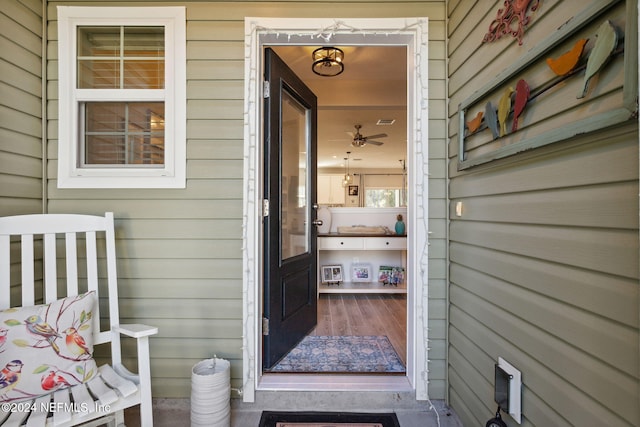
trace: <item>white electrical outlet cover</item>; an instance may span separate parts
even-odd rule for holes
[[[521,372],[501,357],[498,357],[498,366],[501,368],[511,376],[509,386],[509,415],[520,425],[522,421],[521,405],[522,387],[522,383]]]

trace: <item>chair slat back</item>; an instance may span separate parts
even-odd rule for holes
[[[81,278],[86,281],[87,290],[95,291],[100,302],[100,282],[105,281],[108,292],[109,323],[111,327],[119,325],[115,245],[113,213],[108,212],[103,216],[60,214],[27,215],[0,217],[0,310],[15,306],[25,306],[52,302],[63,297],[81,294]],[[100,330],[100,304],[96,305],[93,318],[94,326],[94,344],[112,341],[109,329]],[[58,272],[58,246],[64,246],[64,261],[65,270],[64,279],[60,278]],[[11,287],[20,287],[21,300],[19,304],[11,301]],[[105,263],[98,261],[103,243],[107,269],[101,268]],[[79,258],[86,263],[86,272],[79,272]],[[59,292],[58,280],[65,280],[65,291]],[[85,248],[85,254],[79,253],[82,244]],[[15,272],[16,266],[20,271],[19,275]],[[38,270],[42,264],[42,273]],[[119,347],[120,343],[111,344]],[[40,283],[40,273],[43,278]],[[42,296],[40,301],[40,289]]]
[[[22,283],[25,284],[22,288],[22,300],[25,301],[22,305],[33,305],[34,299],[34,248],[33,235],[23,234],[21,237],[21,263],[22,267],[21,274]]]
[[[50,303],[58,299],[57,284],[57,267],[56,234],[55,232],[49,232],[43,235],[44,249],[44,284],[45,288],[44,297],[46,303]],[[23,263],[23,270],[28,265],[23,253],[22,265]],[[23,300],[22,305],[28,305],[33,305],[33,301],[28,301],[28,304]],[[31,282],[29,288],[34,288],[34,284]],[[23,290],[25,288],[23,280]],[[30,264],[33,265],[33,260]]]
[[[78,284],[77,261],[77,246],[76,241],[77,237],[76,233],[65,233],[66,261],[66,266],[67,294],[71,294],[78,293]]]
[[[10,303],[10,281],[11,273],[10,250],[10,235],[0,235],[0,310],[8,308]]]

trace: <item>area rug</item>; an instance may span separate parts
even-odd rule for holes
[[[275,372],[293,372],[332,373],[404,373],[406,368],[386,336],[307,336],[270,371]]]
[[[335,413],[307,412],[278,412],[264,411],[262,414],[259,427],[401,427],[395,414],[391,413]]]

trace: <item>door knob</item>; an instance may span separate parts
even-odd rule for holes
[[[316,226],[321,226],[323,225],[323,221],[320,219],[317,219],[313,220],[312,224]]]

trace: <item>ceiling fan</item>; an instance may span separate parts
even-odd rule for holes
[[[348,134],[352,136],[353,139],[351,145],[355,147],[362,147],[366,145],[366,144],[370,144],[379,146],[385,144],[382,142],[373,140],[373,139],[387,137],[388,135],[384,133],[374,135],[364,136],[360,133],[361,125],[359,124],[355,124],[356,133],[348,132]]]

